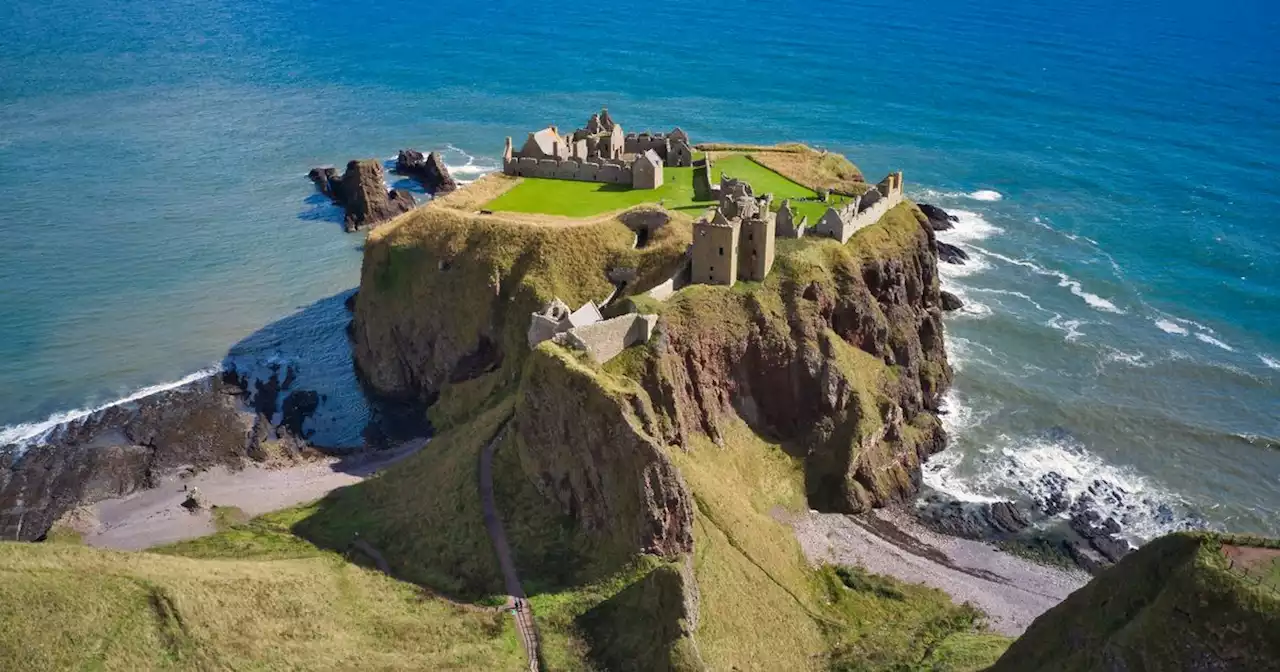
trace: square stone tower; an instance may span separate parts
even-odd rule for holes
[[[740,279],[750,281],[763,281],[771,270],[774,261],[775,247],[776,219],[767,209],[758,216],[742,221],[739,243],[740,256],[738,269]]]
[[[728,285],[732,286],[738,278],[739,262],[739,226],[737,222],[731,222],[717,209],[712,219],[699,219],[694,225],[692,251],[692,282],[696,283]]]

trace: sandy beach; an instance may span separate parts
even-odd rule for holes
[[[986,543],[940,535],[924,528],[908,515],[898,512],[878,510],[860,517],[811,512],[791,522],[809,561],[859,565],[873,573],[889,575],[911,583],[922,583],[946,591],[956,603],[968,602],[988,613],[992,630],[1010,636],[1020,635],[1036,617],[1088,582],[1090,576],[1084,572],[1041,565],[1001,551]]]
[[[236,507],[249,516],[255,516],[318,499],[335,489],[357,483],[411,454],[426,444],[425,438],[406,442],[394,451],[343,458],[328,458],[295,465],[273,468],[253,465],[237,471],[219,467],[185,478],[175,476],[167,479],[157,487],[125,497],[103,500],[76,510],[64,517],[63,524],[79,532],[85,543],[91,546],[123,550],[138,550],[212,534],[216,531],[211,506]],[[190,512],[181,505],[196,488],[207,507]]]

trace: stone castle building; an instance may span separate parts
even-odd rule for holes
[[[625,185],[640,189],[654,189],[664,184],[664,167],[687,167],[692,165],[692,146],[687,134],[678,127],[665,134],[641,133],[624,134],[622,127],[613,120],[605,108],[599,114],[592,115],[584,127],[563,136],[555,125],[530,133],[522,146],[516,150],[511,138],[506,139],[503,154],[503,172],[508,175],[585,181]]]
[[[889,210],[903,201],[902,185],[902,173],[898,171],[887,176],[873,188],[838,207],[828,207],[814,227],[815,233],[835,238],[844,244],[858,230],[875,223]]]
[[[696,283],[732,285],[738,280],[757,281],[763,280],[772,268],[775,252],[776,216],[770,210],[772,195],[756,197],[748,183],[722,175],[718,190],[720,201],[709,218],[705,217],[695,222],[691,255],[691,280]]]
[[[773,265],[777,237],[801,238],[809,226],[808,217],[798,217],[788,200],[782,202],[777,213],[771,212],[772,196],[756,197],[748,183],[721,175],[720,185],[704,186],[698,181],[709,182],[710,164],[708,160],[700,166],[695,166],[695,189],[717,196],[719,203],[710,217],[695,221],[691,254],[691,281],[695,283],[733,285],[737,280],[760,281],[767,276]],[[901,172],[891,173],[873,188],[838,205],[828,206],[813,228],[816,233],[845,243],[858,230],[874,223],[903,200],[903,180]]]

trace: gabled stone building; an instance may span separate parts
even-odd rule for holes
[[[531,133],[518,151],[508,137],[503,152],[503,172],[507,175],[621,184],[643,189],[653,189],[664,184],[664,167],[687,167],[692,165],[693,150],[688,135],[677,127],[669,134],[625,134],[621,126],[613,120],[606,109],[591,116],[584,127],[562,136],[555,125]]]

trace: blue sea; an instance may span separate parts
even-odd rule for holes
[[[847,154],[874,180],[890,170],[905,170],[909,196],[951,209],[961,222],[940,237],[967,250],[970,263],[943,268],[944,285],[968,303],[946,326],[957,381],[947,400],[951,447],[927,465],[926,484],[968,500],[1042,498],[1050,485],[1117,518],[1136,541],[1188,524],[1280,536],[1280,21],[1280,6],[1269,0],[1234,0],[1209,6],[1187,0],[978,3],[922,1],[685,3],[455,3],[180,0],[3,2],[0,15],[0,443],[25,440],[64,418],[178,382],[231,358],[245,368],[292,364],[304,384],[327,393],[316,436],[330,446],[356,443],[365,412],[350,373],[341,300],[358,284],[361,237],[341,233],[339,212],[313,193],[306,170],[359,157],[392,157],[399,148],[437,149],[464,181],[494,168],[504,138],[550,123],[574,127],[603,105],[629,130],[684,128],[698,141],[804,141]]]

